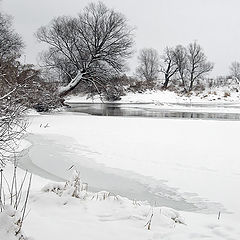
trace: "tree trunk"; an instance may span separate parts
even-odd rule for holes
[[[163,87],[163,89],[167,89],[169,81],[169,77],[165,74],[165,81]]]
[[[59,89],[59,96],[62,97],[64,96],[73,89],[77,86],[82,79],[84,75],[84,73],[83,72],[79,70],[77,74],[70,82],[67,86],[61,87]]]
[[[191,80],[189,89],[189,93],[191,91],[193,87],[193,82],[195,81]]]
[[[187,93],[187,87],[185,83],[184,77],[182,73],[180,73],[180,76],[185,93],[186,91]]]

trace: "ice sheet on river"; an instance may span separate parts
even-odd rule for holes
[[[168,187],[166,180],[156,180],[148,176],[143,176],[134,172],[107,167],[104,164],[98,163],[93,159],[101,153],[94,152],[84,146],[79,144],[72,138],[60,135],[49,134],[47,135],[41,135],[29,134],[26,139],[28,141],[32,144],[25,152],[20,161],[20,166],[42,177],[55,181],[65,181],[71,177],[71,173],[70,169],[74,168],[79,170],[83,181],[87,182],[91,191],[96,191],[105,190],[136,200],[147,200],[150,204],[160,206],[168,206],[178,210],[191,211],[198,211],[208,213],[215,213],[220,210],[225,211],[223,206],[221,204],[210,202],[194,193],[188,193],[180,194],[177,188]]]

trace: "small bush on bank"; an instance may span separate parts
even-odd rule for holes
[[[231,96],[230,92],[224,92],[224,97],[226,98]]]

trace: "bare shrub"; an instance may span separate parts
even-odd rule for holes
[[[22,240],[28,239],[25,235],[22,230],[23,223],[25,218],[27,214],[27,205],[29,197],[32,177],[32,174],[28,174],[26,170],[24,177],[19,185],[17,174],[17,168],[15,165],[12,177],[10,181],[5,177],[3,168],[0,171],[0,225],[6,224],[4,230],[9,233],[14,235],[17,239]]]
[[[226,98],[231,96],[230,92],[224,92],[224,97]]]

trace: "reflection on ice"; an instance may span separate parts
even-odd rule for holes
[[[151,104],[115,104],[87,103],[72,103],[70,108],[66,108],[68,112],[77,112],[101,116],[115,116],[142,117],[165,118],[173,118],[196,119],[202,119],[225,120],[240,120],[240,106],[236,106],[233,104],[220,104],[222,105],[213,104],[165,104],[158,106]]]

